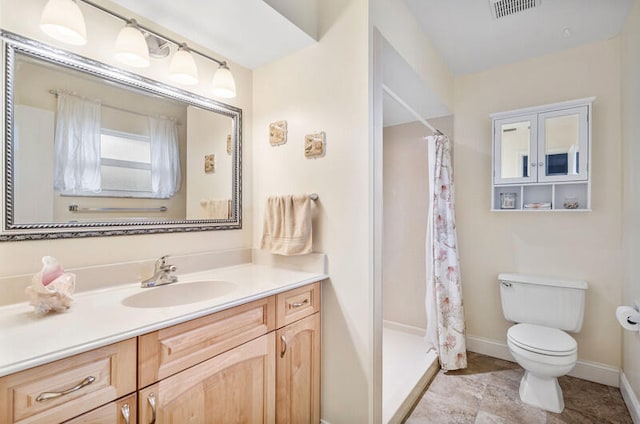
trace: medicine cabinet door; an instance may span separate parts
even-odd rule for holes
[[[519,184],[537,181],[537,158],[538,150],[536,145],[537,135],[537,115],[533,114],[494,120],[494,184]]]
[[[539,136],[538,151],[538,182],[574,181],[587,180],[588,174],[588,135],[587,106],[540,113],[538,117],[538,132]]]

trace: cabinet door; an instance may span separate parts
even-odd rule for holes
[[[275,334],[272,332],[212,358],[139,391],[139,423],[182,424],[275,423]]]
[[[588,180],[588,123],[587,119],[588,106],[572,108],[540,113],[538,119],[538,181],[543,182]]]
[[[69,421],[64,424],[137,424],[136,418],[137,416],[136,407],[137,405],[136,394],[132,395],[110,403],[93,411],[89,412]]]
[[[494,120],[494,184],[519,184],[531,182],[536,182],[538,162],[536,143],[537,137],[537,115],[534,114],[508,118]]]
[[[320,314],[317,313],[287,326],[277,331],[278,357],[276,363],[277,382],[276,403],[276,419],[278,424],[317,424],[320,420],[320,367],[321,333]]]

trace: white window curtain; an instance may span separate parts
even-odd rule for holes
[[[54,188],[62,192],[99,192],[101,188],[100,155],[101,107],[100,102],[88,100],[68,93],[58,93],[55,138],[55,165]]]
[[[177,125],[176,121],[172,119],[149,117],[150,135],[151,163],[151,179],[152,191],[155,197],[164,198],[169,198],[180,189],[181,181],[181,175]]]
[[[426,297],[427,329],[425,337],[428,347],[436,349],[442,370],[455,370],[467,367],[464,315],[459,262],[457,252],[457,238],[455,218],[453,172],[451,160],[450,143],[448,137],[441,135],[427,137],[428,148],[430,200],[426,246],[427,293]]]

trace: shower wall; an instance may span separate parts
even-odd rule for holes
[[[427,143],[424,137],[432,133],[420,123],[414,122],[384,128],[383,137],[383,216],[383,319],[420,328],[426,328],[425,297],[425,245],[428,199]],[[431,124],[453,139],[453,116],[428,120]]]

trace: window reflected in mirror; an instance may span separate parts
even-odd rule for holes
[[[545,171],[547,176],[556,175],[578,175],[580,171],[579,164],[579,114],[571,114],[562,116],[544,118],[545,138],[545,144],[544,148],[545,158]]]

